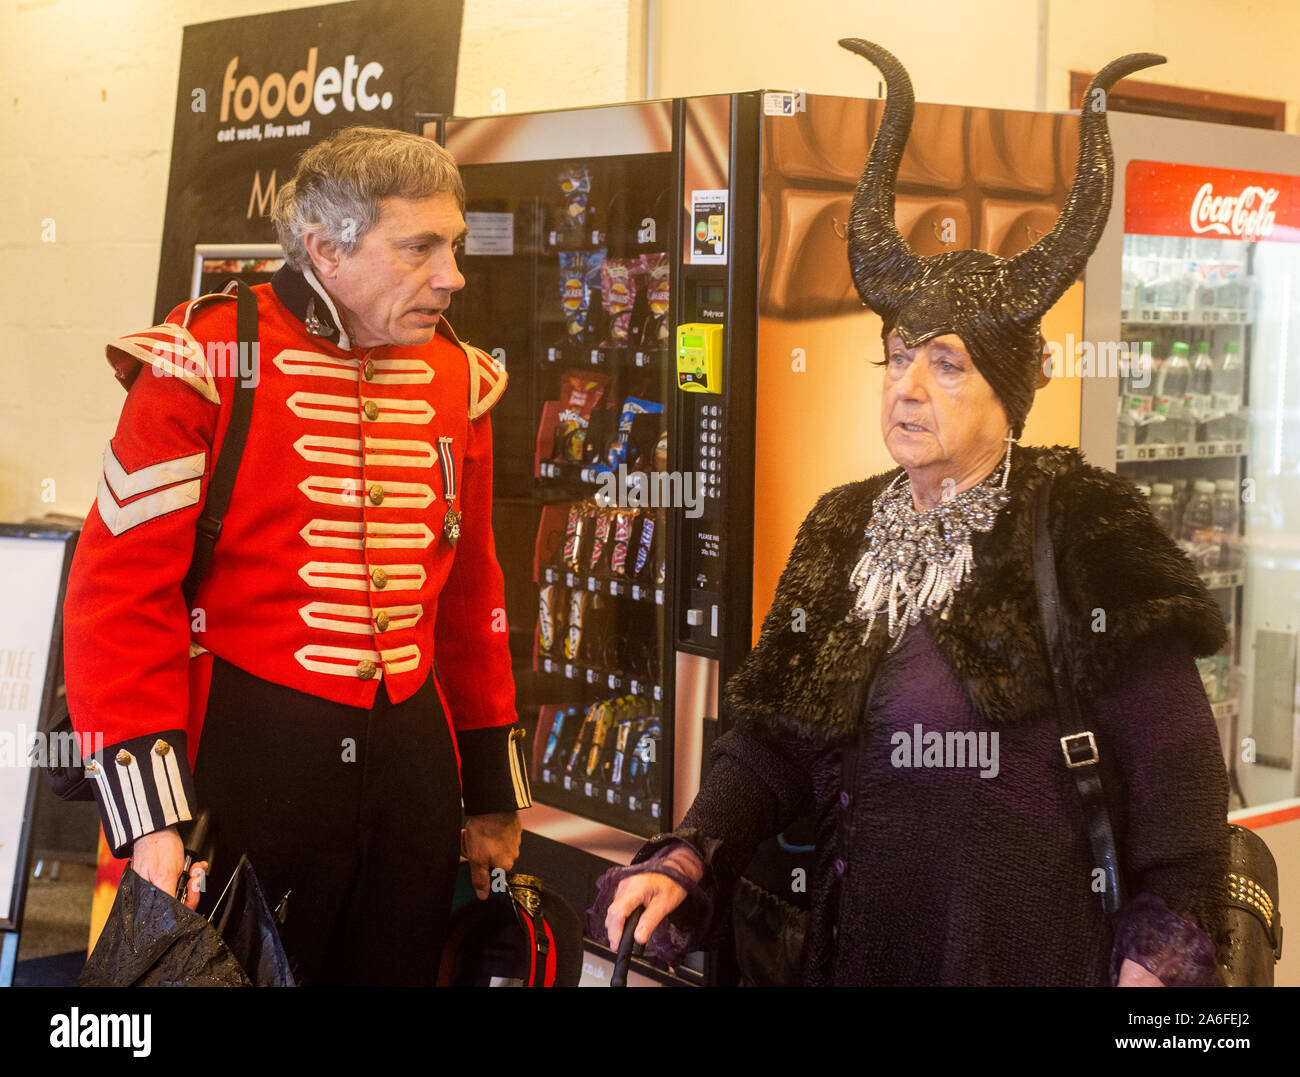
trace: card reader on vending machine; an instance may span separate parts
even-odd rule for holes
[[[681,520],[684,558],[681,578],[687,583],[678,638],[697,647],[712,649],[718,647],[721,629],[723,479],[724,475],[724,355],[725,325],[720,321],[697,321],[680,324],[677,330],[677,383],[682,395],[682,467],[695,478],[700,497],[698,508]],[[719,283],[711,279],[700,282],[692,312],[698,317],[721,317],[723,313]]]
[[[677,326],[677,366],[678,388],[684,391],[718,394],[722,391],[722,376],[723,325],[716,323],[688,323]]]

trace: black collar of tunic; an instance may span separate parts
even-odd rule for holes
[[[278,299],[298,320],[306,324],[310,310],[319,322],[328,329],[328,333],[312,334],[337,345],[340,340],[340,330],[328,306],[304,275],[286,262],[272,277],[271,286]]]

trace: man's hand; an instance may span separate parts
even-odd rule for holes
[[[471,866],[471,882],[480,901],[489,895],[491,869],[500,868],[507,872],[511,870],[519,853],[522,829],[518,813],[512,811],[468,817],[463,834],[463,852]]]
[[[135,839],[132,849],[131,868],[139,875],[161,890],[174,895],[184,867],[185,851],[175,825]],[[198,862],[192,866],[184,904],[192,910],[197,907],[208,862]]]

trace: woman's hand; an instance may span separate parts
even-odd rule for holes
[[[648,871],[627,877],[620,883],[607,912],[605,924],[610,948],[617,949],[628,917],[637,907],[644,906],[645,910],[633,935],[638,944],[645,945],[655,930],[667,915],[680,906],[687,896],[687,891],[667,875]],[[689,847],[682,845],[672,850],[662,862],[697,882],[703,877],[704,870],[702,860]]]
[[[1164,983],[1152,974],[1141,965],[1129,959],[1125,959],[1122,964],[1117,982],[1117,987],[1164,987]]]

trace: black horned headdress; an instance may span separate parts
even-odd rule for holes
[[[896,329],[908,349],[947,332],[958,335],[1007,411],[1015,437],[1019,437],[1032,402],[1042,362],[1041,317],[1080,276],[1103,231],[1111,203],[1113,162],[1105,108],[1105,94],[1118,80],[1136,71],[1165,62],[1165,57],[1150,53],[1131,54],[1112,61],[1094,77],[1085,95],[1079,125],[1079,153],[1073,185],[1053,231],[1010,260],[980,250],[959,250],[918,258],[901,235],[895,223],[895,183],[913,118],[914,98],[909,75],[896,57],[876,44],[859,39],[843,39],[839,45],[868,59],[883,74],[888,92],[884,114],[854,196],[848,234],[848,252],[853,281],[864,304],[883,318],[883,339]]]

